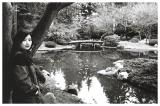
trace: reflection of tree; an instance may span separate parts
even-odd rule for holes
[[[101,82],[101,83],[105,91],[106,95],[106,97],[108,97],[109,102],[112,103],[124,103],[125,101],[125,99],[127,99],[125,95],[126,95],[126,93],[128,90],[127,86],[124,84],[123,84],[117,80],[112,78],[107,77],[103,77],[101,80],[101,76],[99,81]]]
[[[116,60],[108,59],[110,58],[104,59],[100,54],[100,52],[80,52],[82,53],[75,52],[71,52],[67,51],[69,52],[57,52],[52,55],[53,54],[49,54],[45,55],[46,57],[51,59],[55,61],[51,63],[47,61],[48,62],[44,62],[45,65],[50,69],[50,68],[54,68],[55,70],[54,69],[55,73],[58,69],[62,69],[64,76],[66,85],[70,85],[72,84],[77,85],[79,90],[81,90],[82,86],[82,82],[85,82],[85,88],[86,86],[88,87],[88,91],[92,89],[93,88],[93,84],[95,84],[92,78],[95,76],[97,71],[105,68],[108,67],[112,66],[112,63]],[[96,75],[98,76],[96,76],[100,82],[105,93],[110,103],[127,103],[125,102],[134,103],[152,103],[150,102],[156,103],[157,101],[155,100],[158,98],[153,95],[153,96],[149,93],[148,95],[145,91],[145,93],[140,90],[134,89],[127,85],[120,82],[115,79],[103,76]],[[125,53],[125,51],[123,55],[124,57],[122,58],[130,58],[126,56],[128,53],[129,52]],[[136,100],[129,100],[133,98]],[[127,95],[128,93],[129,95],[129,96]],[[100,91],[95,91],[98,92]]]
[[[126,99],[125,93],[126,95],[127,88],[123,85],[119,83],[114,83],[116,84],[112,85],[114,89],[109,90],[111,91],[106,91],[107,96],[110,98],[111,99],[109,99],[111,103],[124,103],[125,97]]]
[[[121,56],[121,59],[126,59],[139,58],[146,58],[157,59],[157,53],[156,55],[155,51],[125,51],[121,50],[123,51],[118,51]]]
[[[123,59],[130,59],[135,58],[139,56],[137,53],[131,53],[128,51],[118,51],[121,56],[120,58]],[[136,55],[136,56],[135,57],[135,55]]]
[[[142,103],[153,103],[151,102],[156,103],[157,103],[157,94],[152,93],[145,91],[143,91],[139,89],[135,89],[136,93],[135,91],[135,96],[137,97],[139,102]]]
[[[52,57],[55,60],[54,65],[55,67],[60,68],[64,71],[66,82],[67,80],[67,84],[73,84],[71,83],[77,84],[80,90],[81,84],[80,82],[84,81],[82,80],[87,80],[88,87],[90,87],[91,81],[90,79],[93,75],[94,77],[95,72],[96,72],[100,69],[102,69],[107,66],[105,65],[109,62],[105,60],[100,56],[98,52],[84,52],[78,53],[68,52],[60,53],[62,52],[57,52],[57,54]]]
[[[120,58],[120,54],[114,49],[108,49],[106,50],[101,52],[101,56],[106,59],[114,60],[118,60]]]
[[[103,76],[97,76],[103,87],[106,94],[106,98],[107,96],[110,103],[157,103],[157,95],[151,93],[146,91],[142,91],[141,89],[137,88],[131,86],[126,83],[123,83],[115,79]]]

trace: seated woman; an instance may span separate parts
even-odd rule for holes
[[[14,39],[13,45],[11,53],[11,57],[12,67],[11,69],[13,78],[12,85],[13,83],[13,90],[12,99],[13,103],[44,103],[42,94],[41,94],[39,85],[39,81],[41,81],[43,83],[45,82],[45,78],[42,73],[38,70],[37,69],[33,63],[30,50],[32,43],[32,39],[30,34],[21,31],[19,32],[18,32]]]

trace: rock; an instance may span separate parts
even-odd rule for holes
[[[117,75],[119,72],[118,71],[123,68],[124,60],[119,60],[112,63],[116,66],[112,67],[108,67],[104,70],[101,70],[97,72],[99,74],[111,76],[117,76]]]
[[[56,84],[56,82],[54,78],[54,74],[53,76],[52,73],[50,73],[47,71],[43,69],[42,72],[44,75],[46,79],[46,82],[44,84],[40,84],[42,85],[42,90],[41,90],[43,95],[44,95],[45,104],[46,103],[62,103],[60,104],[65,103],[65,104],[72,103],[77,104],[82,103],[80,104],[84,103],[81,99],[76,96],[66,92],[55,86]]]
[[[117,75],[115,74],[119,71],[114,67],[108,67],[104,70],[101,70],[96,73],[103,75],[112,76]]]
[[[77,95],[78,95],[78,92],[75,86],[71,85],[67,85],[69,86],[63,91],[65,91],[72,94]]]
[[[44,99],[45,103],[56,103],[56,98],[52,92],[48,92],[48,93],[44,95]]]
[[[124,67],[124,60],[119,60],[115,62],[113,62],[113,63],[118,70]]]
[[[127,80],[128,76],[128,73],[126,72],[119,72],[117,75],[117,79],[122,80]]]
[[[42,72],[44,76],[50,76],[50,73],[47,71],[43,69]]]

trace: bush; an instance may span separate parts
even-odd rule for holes
[[[69,43],[64,39],[58,39],[57,38],[56,43],[62,45],[67,45]]]
[[[113,47],[118,45],[118,43],[120,39],[120,37],[119,36],[114,34],[115,35],[106,36],[104,39],[103,45],[106,46],[113,46]]]
[[[139,41],[139,39],[137,38],[133,38],[129,41],[133,43],[138,43]]]
[[[150,39],[149,41],[149,45],[151,46],[155,46],[153,45],[158,44],[158,40],[156,39]]]
[[[56,43],[52,41],[49,41],[45,43],[45,46],[51,48],[52,48],[56,47]]]

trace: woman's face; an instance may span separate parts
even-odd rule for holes
[[[29,50],[32,44],[32,42],[31,35],[27,35],[23,41],[22,42],[20,46],[21,48],[25,50]]]

